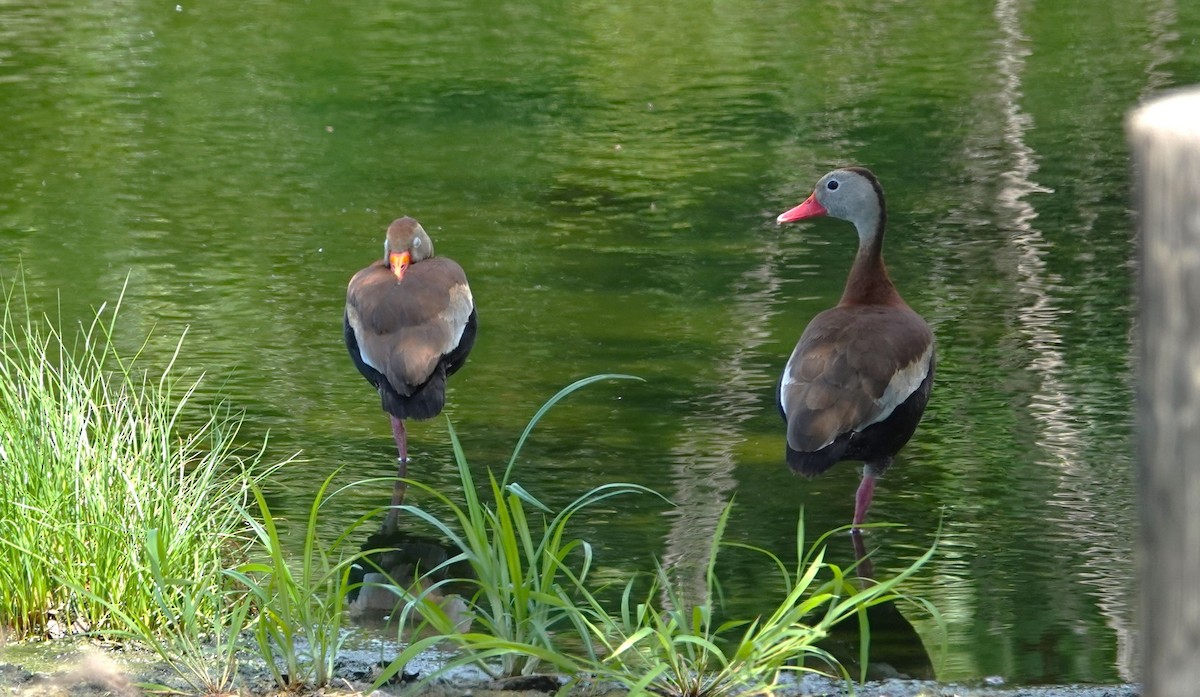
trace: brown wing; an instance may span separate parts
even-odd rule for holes
[[[839,435],[861,429],[885,417],[915,388],[928,370],[933,344],[932,332],[922,318],[907,307],[875,306],[857,306],[852,309],[835,307],[816,316],[803,333],[786,367],[780,387],[780,403],[788,423],[788,445],[799,452],[814,452],[833,442]]]
[[[346,316],[355,335],[363,361],[383,374],[398,393],[406,396],[429,378],[442,356],[452,351],[459,342],[474,305],[465,274],[458,264],[449,259],[438,257],[424,260],[409,267],[399,283],[384,262],[378,263],[359,272],[350,282],[347,293]]]

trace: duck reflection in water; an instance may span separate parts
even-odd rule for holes
[[[347,597],[350,615],[361,623],[387,623],[398,619],[398,611],[408,602],[400,589],[411,594],[424,593],[456,621],[458,631],[469,632],[471,621],[465,601],[458,595],[448,591],[454,583],[448,579],[459,578],[469,571],[464,562],[446,565],[452,551],[439,540],[414,535],[398,528],[395,517],[389,514],[378,532],[369,536],[359,549],[365,555],[351,569],[350,580],[352,588]]]

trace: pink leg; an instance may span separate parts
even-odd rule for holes
[[[396,530],[399,512],[398,507],[403,504],[406,492],[406,485],[403,480],[407,477],[407,464],[408,460],[405,428],[402,420],[392,416],[391,418],[393,434],[399,453],[397,479],[394,485],[391,507],[388,512],[384,525],[384,533],[390,533]]]
[[[876,476],[865,464],[862,480],[856,494],[855,510],[853,522],[853,531],[857,533],[864,522],[873,497]]]
[[[407,453],[406,436],[406,432],[403,420],[391,415],[393,435],[399,452],[399,458],[402,463],[406,463],[408,459]]]

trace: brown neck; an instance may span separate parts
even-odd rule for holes
[[[882,256],[883,226],[879,224],[872,235],[860,239],[860,245],[847,279],[846,285],[839,305],[904,305],[904,302],[890,279]]]

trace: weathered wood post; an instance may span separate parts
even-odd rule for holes
[[[1144,697],[1192,697],[1200,693],[1200,88],[1164,96],[1132,112],[1126,128],[1133,149],[1139,240],[1141,250],[1138,323],[1137,459],[1140,485],[1140,587]]]

